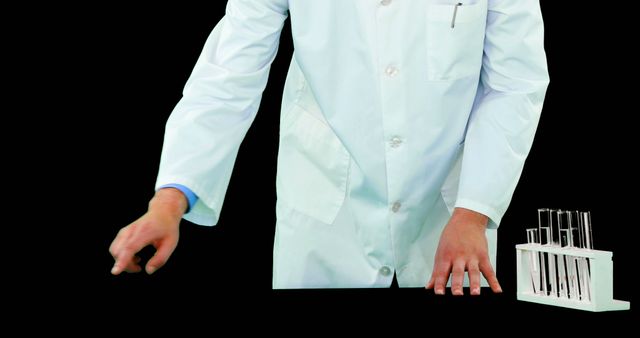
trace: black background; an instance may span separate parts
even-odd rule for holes
[[[281,93],[292,50],[288,20],[257,118],[242,145],[217,227],[198,227],[183,220],[179,246],[166,266],[151,277],[144,274],[113,277],[108,273],[113,263],[107,248],[118,230],[143,214],[153,193],[166,119],[181,96],[181,92],[208,34],[224,13],[225,1],[212,1],[197,7],[186,4],[81,8],[84,14],[53,21],[51,28],[40,33],[48,41],[43,48],[58,60],[49,79],[53,90],[62,92],[50,102],[64,112],[54,118],[69,130],[56,136],[66,150],[48,158],[50,164],[73,188],[71,198],[52,198],[51,204],[58,207],[57,219],[64,219],[61,254],[46,251],[50,263],[33,284],[52,286],[47,293],[56,297],[50,306],[70,301],[79,302],[76,308],[91,313],[100,309],[128,310],[137,315],[156,312],[190,314],[200,307],[205,318],[219,312],[241,316],[271,316],[286,320],[284,313],[349,322],[351,316],[363,314],[370,318],[367,327],[379,325],[374,318],[393,316],[412,325],[432,324],[439,316],[457,318],[479,317],[499,320],[511,314],[534,320],[568,320],[572,323],[626,323],[633,312],[595,314],[515,301],[515,244],[525,242],[525,228],[536,224],[537,207],[592,210],[596,248],[614,251],[614,294],[617,299],[632,300],[634,262],[634,197],[633,132],[629,117],[634,111],[632,89],[622,84],[632,57],[618,38],[624,35],[628,25],[618,10],[568,5],[565,1],[542,0],[551,82],[536,139],[508,213],[504,217],[499,231],[498,276],[505,293],[496,297],[485,290],[480,298],[437,297],[421,289],[271,291],[271,269],[275,211],[275,175]]]

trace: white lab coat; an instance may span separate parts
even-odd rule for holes
[[[400,287],[423,287],[430,275],[440,234],[455,206],[482,212],[491,219],[487,232],[491,257],[495,263],[496,229],[508,206],[533,140],[548,83],[541,14],[538,0],[371,0],[229,0],[226,14],[212,32],[167,126],[157,186],[175,182],[191,188],[201,199],[184,218],[201,225],[214,225],[218,220],[238,148],[257,111],[270,67],[276,53],[281,29],[289,11],[295,49],[283,94],[277,176],[277,219],[274,251],[273,288],[336,287],[387,287],[396,273]]]

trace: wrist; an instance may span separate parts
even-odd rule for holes
[[[158,190],[149,203],[149,211],[154,212],[160,212],[164,214],[167,214],[173,218],[180,220],[188,207],[188,202],[186,197],[180,190],[173,188],[163,188]]]
[[[488,217],[481,213],[468,209],[458,207],[454,209],[451,219],[452,222],[457,223],[470,224],[476,226],[482,230],[486,230],[488,223]]]

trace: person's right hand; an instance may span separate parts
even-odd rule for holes
[[[109,250],[115,261],[111,274],[117,275],[124,271],[132,273],[139,272],[143,269],[139,264],[140,259],[136,254],[146,246],[151,245],[155,246],[156,252],[146,265],[146,273],[151,274],[164,265],[177,246],[179,235],[179,223],[188,205],[185,197],[179,190],[171,188],[165,188],[158,191],[149,203],[148,211],[136,221],[121,229],[112,243]]]

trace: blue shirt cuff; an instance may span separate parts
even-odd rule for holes
[[[192,190],[185,186],[180,184],[170,183],[172,184],[168,184],[160,186],[159,189],[168,188],[174,188],[180,190],[185,196],[187,200],[188,204],[188,208],[186,212],[187,214],[196,203],[198,199],[198,197]]]

